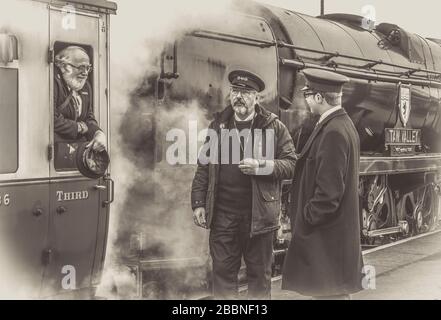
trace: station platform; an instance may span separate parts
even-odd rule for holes
[[[365,265],[371,266],[375,268],[375,281],[371,281],[371,285],[372,289],[362,291],[352,296],[353,300],[441,300],[441,230],[430,233],[399,241],[392,244],[368,250],[363,252]],[[277,278],[273,283],[272,294],[272,300],[307,300],[311,297],[305,297],[293,292],[281,290],[281,278]]]

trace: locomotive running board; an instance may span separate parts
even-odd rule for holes
[[[441,169],[441,154],[422,154],[420,155],[396,157],[372,156],[362,156],[360,159],[360,175],[394,174],[405,173],[411,173],[433,171],[437,171]]]

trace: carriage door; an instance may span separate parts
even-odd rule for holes
[[[87,290],[79,291],[79,289],[90,289],[93,285],[94,279],[93,275],[98,265],[102,263],[103,249],[105,242],[102,228],[107,222],[106,210],[101,206],[106,191],[101,180],[95,180],[86,178],[79,173],[76,166],[76,151],[81,144],[86,143],[86,138],[72,139],[55,132],[55,119],[52,124],[51,137],[52,149],[50,196],[49,244],[46,257],[47,271],[45,278],[45,290],[43,295],[48,296],[59,294],[78,294],[82,292],[88,295]],[[54,118],[54,109],[58,107],[53,96],[56,84],[55,76],[60,78],[65,86],[64,78],[60,75],[54,62],[56,55],[68,46],[79,46],[89,55],[92,67],[88,77],[89,89],[87,85],[78,91],[83,103],[82,107],[87,108],[86,100],[91,100],[94,111],[94,115],[101,129],[107,134],[107,121],[105,89],[106,77],[106,16],[102,15],[79,11],[70,6],[64,7],[58,7],[50,6],[50,46],[49,50],[50,78],[51,117]]]
[[[49,143],[48,85],[47,80],[48,66],[42,56],[48,46],[48,12],[46,6],[36,1],[2,0],[0,11],[0,299],[25,299],[38,297],[45,269],[41,259],[47,243],[49,212],[49,184],[48,179],[49,169],[46,151]]]

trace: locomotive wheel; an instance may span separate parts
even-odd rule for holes
[[[419,229],[418,224],[421,226],[422,222],[420,210],[418,210],[415,195],[413,192],[404,196],[400,201],[398,205],[400,211],[399,214],[400,219],[404,219],[408,222],[410,229],[410,236],[417,234]]]
[[[393,216],[395,213],[395,204],[393,200],[393,195],[391,189],[389,187],[375,207],[372,213],[368,216],[367,221],[367,230],[370,231],[386,228],[390,226],[393,220]],[[378,239],[379,238],[373,237],[365,237],[364,242],[369,245],[375,245]]]
[[[373,215],[372,215],[368,217],[367,227],[368,226],[367,230],[370,231],[376,230],[377,228],[376,223],[373,217]],[[367,245],[371,245],[371,246],[375,245],[376,239],[375,237],[366,237],[365,236],[364,241]]]
[[[395,210],[393,196],[391,189],[387,187],[387,189],[381,200],[379,202],[375,207],[372,213],[372,217],[375,224],[376,229],[382,229],[391,226],[391,222],[393,221],[393,215],[395,214]]]
[[[408,221],[411,231],[411,236],[429,231],[435,228],[437,224],[439,201],[436,191],[433,185],[428,185],[417,190],[406,196],[403,201],[405,201],[403,206],[400,207],[404,210],[401,215]]]
[[[423,212],[422,208],[418,207],[414,215],[414,234],[418,234],[424,232],[423,225]]]
[[[420,189],[415,192],[415,197],[418,204],[415,213],[414,217],[415,221],[415,233],[421,233],[426,232],[432,230],[436,225],[438,213],[438,204],[439,204],[437,195],[433,185],[429,185],[425,187]]]

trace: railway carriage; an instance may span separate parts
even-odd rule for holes
[[[109,138],[109,37],[110,15],[116,13],[116,4],[106,1],[56,1],[4,0],[0,13],[0,223],[0,248],[1,256],[0,269],[1,295],[7,298],[26,298],[64,296],[71,297],[88,297],[93,295],[94,287],[98,284],[104,261],[109,214],[113,184],[109,174],[99,179],[87,179],[80,174],[74,161],[77,148],[82,141],[66,141],[56,137],[53,124],[54,114],[54,56],[62,49],[69,45],[80,46],[86,50],[93,66],[89,79],[92,86],[94,113],[101,128]]]

